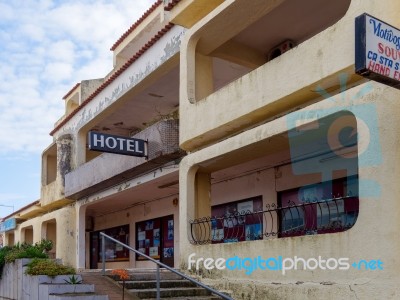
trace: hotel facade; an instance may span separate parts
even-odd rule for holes
[[[399,297],[400,245],[397,232],[400,207],[398,203],[400,164],[397,158],[400,104],[399,78],[400,60],[400,3],[394,0],[374,1],[339,0],[335,1],[184,0],[156,2],[113,46],[114,68],[105,78],[79,81],[64,97],[66,111],[51,133],[55,141],[43,152],[41,198],[4,219],[2,229],[6,246],[20,242],[33,243],[47,237],[55,243],[54,256],[80,269],[96,269],[101,267],[101,243],[99,233],[103,232],[169,265],[195,275],[216,288],[229,291],[234,299],[395,299]],[[110,242],[105,242],[106,268],[154,268],[153,264]],[[144,155],[133,156],[114,153],[127,147]],[[105,152],[94,151],[93,134],[97,134],[95,143],[107,146]],[[129,144],[128,139],[142,144]]]

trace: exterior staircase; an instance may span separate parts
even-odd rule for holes
[[[102,294],[107,295],[109,300],[122,300],[122,287],[115,281],[109,277],[102,275],[101,271],[97,270],[85,270],[80,273],[84,284],[90,284],[94,286],[94,292],[98,294]],[[124,299],[127,300],[140,300],[136,296],[125,292]]]
[[[205,289],[197,286],[193,283],[167,270],[160,269],[160,299],[179,300],[217,300],[222,298],[212,295],[211,293]],[[132,295],[136,297],[136,299],[151,300],[156,300],[157,295],[156,284],[157,286],[156,275],[156,270],[148,269],[138,269],[130,272],[130,278],[125,281],[125,289]],[[118,276],[112,275],[108,275],[113,279],[119,283],[121,287],[123,282],[119,280]]]

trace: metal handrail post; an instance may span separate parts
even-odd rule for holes
[[[104,277],[105,275],[105,237],[106,236],[102,235],[102,273]]]
[[[120,245],[137,254],[138,255],[142,256],[151,261],[155,263],[157,266],[162,267],[178,275],[183,278],[188,280],[193,283],[207,290],[216,295],[217,295],[226,300],[234,300],[234,299],[198,281],[180,272],[165,264],[160,262],[145,254],[109,236],[102,232],[99,233],[103,237],[101,238],[106,238]]]
[[[156,276],[157,284],[156,282],[157,287],[156,285],[157,293],[157,300],[160,300],[160,268],[158,264],[156,264],[157,269]]]

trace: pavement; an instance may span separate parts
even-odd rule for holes
[[[83,283],[94,284],[95,286],[95,294],[109,295],[109,300],[122,300],[122,288],[113,280],[107,276],[103,276],[100,272],[84,272],[80,273],[83,279]],[[125,295],[124,300],[140,300],[136,296],[132,295],[125,291]]]

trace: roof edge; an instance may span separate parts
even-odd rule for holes
[[[177,5],[181,0],[174,0],[171,2],[166,6],[165,6],[164,10],[167,11],[171,11],[173,7]]]
[[[155,35],[135,54],[123,65],[115,72],[102,84],[79,106],[73,111],[61,122],[50,132],[51,137],[74,116],[103,90],[117,78],[121,74],[132,64],[146,52],[147,50],[173,27],[175,24],[169,23]]]
[[[134,24],[133,23],[130,27],[114,44],[110,49],[112,51],[114,51],[129,35],[131,33],[146,19],[146,17],[150,15],[157,7],[163,3],[162,0],[157,0]]]
[[[66,93],[68,94],[66,94],[61,98],[64,100],[70,95],[71,95],[74,90],[81,85],[79,84],[81,83],[77,83]]]

